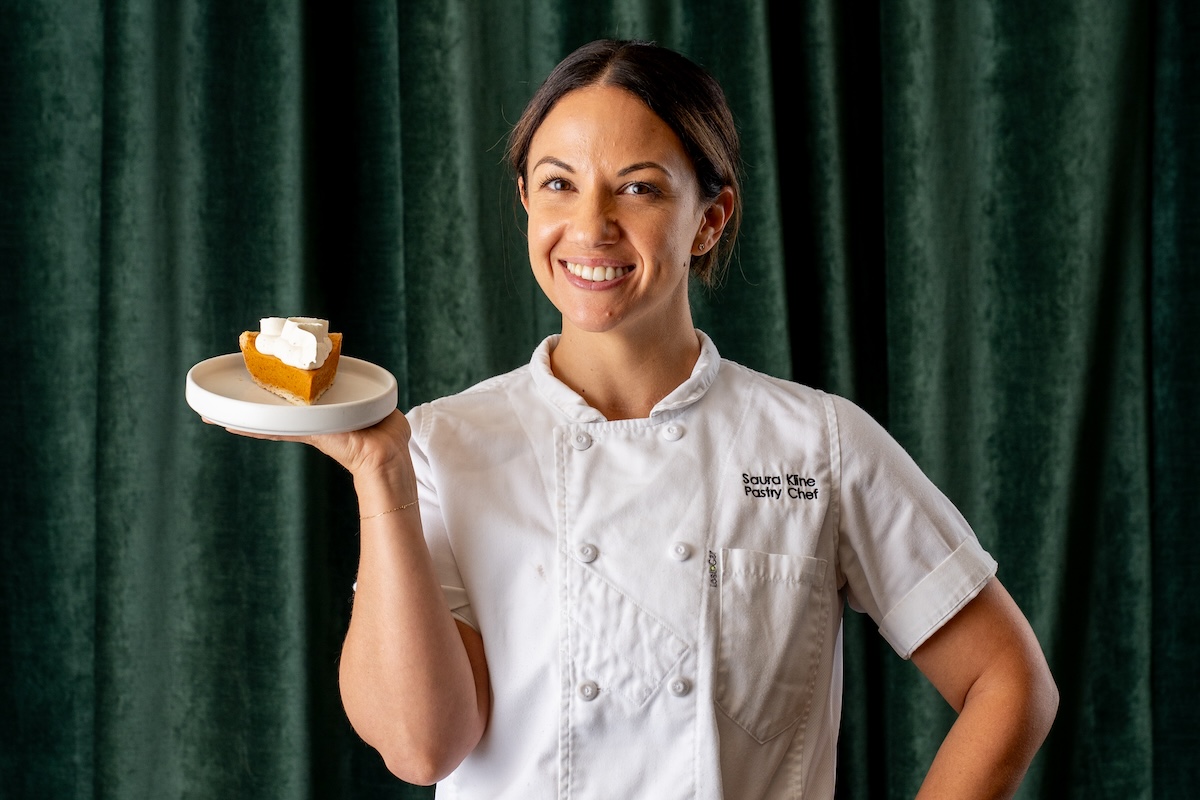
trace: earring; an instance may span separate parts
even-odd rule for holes
[[[700,243],[698,246],[699,251],[702,252],[704,251],[706,245],[704,243]]]

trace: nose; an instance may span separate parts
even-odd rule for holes
[[[570,237],[575,244],[586,247],[593,247],[611,244],[619,237],[619,229],[614,198],[602,191],[588,191],[581,193],[571,218]]]

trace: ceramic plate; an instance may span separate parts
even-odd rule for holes
[[[335,382],[316,403],[310,406],[294,405],[256,385],[247,371],[240,352],[211,358],[195,365],[187,374],[185,395],[188,405],[203,417],[222,426],[253,433],[273,435],[303,435],[341,432],[370,427],[384,418],[397,407],[397,383],[393,375],[383,368],[363,360],[341,356]]]

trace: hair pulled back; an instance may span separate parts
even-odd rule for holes
[[[595,85],[620,87],[638,97],[678,135],[696,173],[703,200],[714,201],[725,185],[734,191],[734,207],[719,242],[708,252],[692,258],[691,269],[696,278],[710,286],[717,282],[733,248],[741,218],[741,196],[739,178],[739,141],[734,121],[720,84],[704,69],[680,54],[649,42],[610,40],[598,40],[580,47],[558,64],[533,96],[510,134],[507,155],[515,174],[526,180],[528,153],[534,134],[559,100],[571,91]]]

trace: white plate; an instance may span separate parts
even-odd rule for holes
[[[222,426],[253,433],[273,435],[302,435],[343,432],[369,427],[382,420],[397,407],[397,381],[390,372],[369,362],[345,356],[340,357],[335,382],[316,403],[308,406],[294,405],[256,385],[245,368],[241,352],[214,357],[196,364],[187,374],[185,395],[188,405],[203,417]]]

